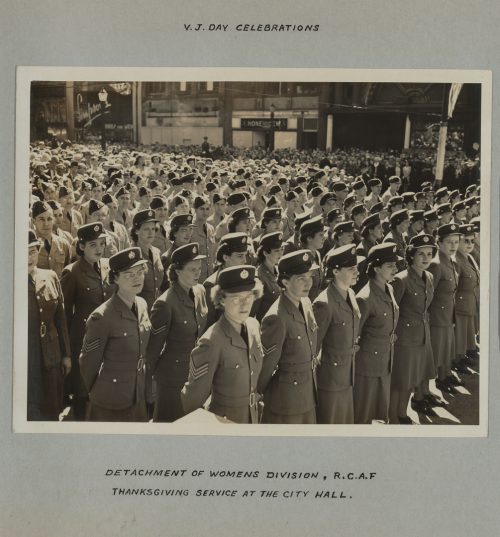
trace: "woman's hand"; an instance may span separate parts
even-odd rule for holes
[[[62,357],[62,362],[61,364],[63,376],[65,377],[70,373],[72,366],[70,357],[64,357],[63,359]]]

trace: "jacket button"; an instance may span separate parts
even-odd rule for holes
[[[293,385],[297,385],[298,384],[296,380],[295,382],[294,380]]]
[[[460,296],[459,299],[462,299],[464,297]]]
[[[179,360],[175,360],[175,363],[179,363]]]
[[[90,288],[88,287],[85,289],[88,291],[90,291]]]
[[[186,324],[187,324],[187,320],[184,320],[183,323]]]
[[[419,294],[416,292],[413,294],[416,296]]]
[[[126,336],[127,336],[127,333],[125,331],[123,335]]]
[[[115,377],[113,380],[113,383],[116,383],[117,381],[117,380]]]
[[[374,354],[377,355],[378,353],[378,351],[374,351]]]
[[[236,364],[236,368],[239,368],[241,366],[238,364]]]
[[[342,322],[342,326],[345,326],[346,323],[344,322]]]
[[[384,312],[383,315],[386,316],[387,316],[387,312]]]
[[[406,323],[406,326],[409,327],[410,325],[410,323]]]
[[[297,338],[299,341],[301,338],[300,334]]]
[[[445,309],[445,306],[441,306],[441,309]]]
[[[104,291],[103,296],[106,296],[106,293]]]
[[[39,308],[41,309],[38,311],[43,312],[43,309]]]
[[[332,365],[336,366],[339,364],[336,362]]]

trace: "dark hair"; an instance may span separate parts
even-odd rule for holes
[[[237,220],[232,217],[230,217],[228,221],[228,226],[227,224],[228,229],[228,233],[234,233],[236,230],[236,225],[238,224],[239,220]]]
[[[186,263],[171,263],[168,267],[166,273],[169,283],[172,284],[178,281],[178,277],[177,270],[181,270],[185,267]]]
[[[119,272],[112,270],[110,270],[108,274],[109,283],[112,284],[116,284],[116,279],[118,278]]]
[[[366,273],[369,278],[373,278],[376,276],[375,267],[371,262],[367,267]],[[377,267],[379,266],[381,265],[377,265]]]
[[[273,249],[267,248],[262,247],[264,246],[259,246],[256,253],[259,263],[264,263],[266,258],[264,254],[270,254],[272,250]]]
[[[130,228],[130,236],[134,244],[137,244],[138,240],[137,228],[135,226],[132,226],[131,230]]]
[[[78,256],[82,257],[84,254],[80,246],[81,244],[84,245],[85,243],[85,241],[83,241],[77,240],[76,245],[76,252]]]

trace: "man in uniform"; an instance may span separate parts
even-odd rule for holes
[[[202,261],[200,281],[204,281],[213,273],[216,247],[215,240],[215,231],[212,225],[207,223],[207,220],[210,215],[211,209],[209,201],[205,196],[196,196],[193,205],[195,214],[193,219],[192,236],[191,240],[198,243],[200,254],[206,256]]]

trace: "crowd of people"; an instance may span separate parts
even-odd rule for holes
[[[354,148],[335,152],[222,148],[211,149],[206,140],[203,146],[185,148],[112,146],[105,150],[92,145],[34,142],[30,148],[30,190],[28,264],[28,420],[58,420],[67,408],[65,419],[97,421],[140,421],[173,422],[202,407],[235,423],[312,424],[371,424],[374,420],[394,424],[412,424],[407,408],[432,417],[446,394],[454,394],[479,357],[480,159],[459,156],[448,159],[442,184],[436,183],[434,158],[420,155],[410,158],[392,151],[374,153]],[[441,396],[428,388],[433,379]]]

